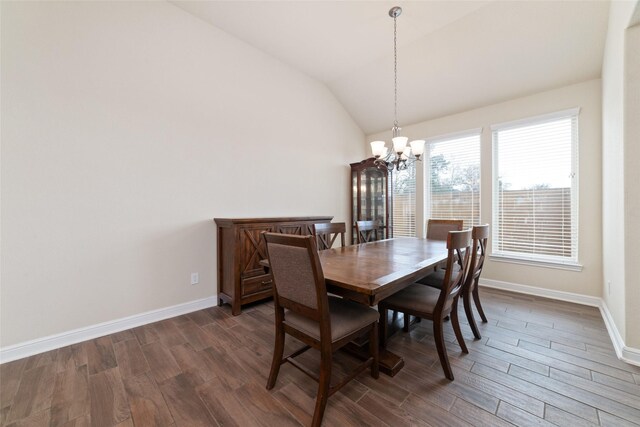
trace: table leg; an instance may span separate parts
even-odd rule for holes
[[[401,356],[381,347],[379,350],[379,366],[380,372],[392,377],[396,375],[405,365],[404,359]],[[369,358],[368,339],[365,334],[360,339],[348,344],[343,349],[349,353],[362,360]],[[403,328],[403,316],[400,312],[398,315],[391,317],[391,321],[388,327],[389,335],[392,335]]]
[[[396,375],[403,367],[405,363],[402,357],[386,349],[380,348],[379,351],[379,368],[380,372],[392,377]],[[342,348],[350,354],[362,360],[365,360],[369,358],[368,344],[362,345],[352,342]]]

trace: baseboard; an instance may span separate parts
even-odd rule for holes
[[[483,287],[505,290],[524,294],[538,296],[558,300],[596,307],[600,307],[601,303],[601,298],[568,292],[553,290],[526,285],[516,284],[507,282],[485,279],[481,279],[479,283]]]
[[[614,348],[619,359],[634,365],[640,366],[640,350],[626,346],[622,337],[617,328],[609,310],[604,300],[602,300],[599,307],[606,326],[614,346]]]
[[[483,287],[504,290],[524,294],[542,297],[585,305],[589,306],[598,307],[602,316],[617,356],[621,360],[627,363],[640,366],[640,349],[629,347],[626,346],[615,324],[606,304],[602,298],[548,289],[525,285],[486,279],[481,279],[479,285]]]
[[[136,327],[210,307],[217,306],[217,296],[206,298],[176,305],[94,325],[13,345],[0,348],[0,363],[8,362],[55,349]]]

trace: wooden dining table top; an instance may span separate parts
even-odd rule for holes
[[[328,291],[372,306],[377,304],[381,300],[405,287],[428,274],[433,267],[447,258],[446,241],[417,238],[399,237],[395,238],[319,251],[319,255]]]

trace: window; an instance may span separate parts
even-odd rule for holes
[[[459,134],[428,140],[426,150],[426,181],[425,185],[426,199],[426,217],[433,219],[463,219],[465,228],[479,224],[480,216],[480,129]]]
[[[411,163],[405,170],[392,172],[393,218],[393,233],[394,237],[402,236],[409,237],[416,237],[416,172],[415,163]]]
[[[494,171],[493,178],[493,230],[492,255],[535,262],[577,265],[578,224],[577,213],[577,174],[578,108],[535,118],[492,126]]]

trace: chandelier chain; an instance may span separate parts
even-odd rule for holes
[[[389,14],[394,20],[393,36],[394,78],[394,125],[392,129],[392,144],[391,149],[387,148],[384,141],[375,141],[371,142],[371,147],[377,167],[388,171],[397,170],[399,171],[404,170],[411,164],[417,161],[421,161],[421,157],[424,153],[425,140],[413,140],[407,145],[408,138],[401,135],[401,129],[398,125],[398,63],[397,40],[397,18],[402,12],[402,7],[396,6],[389,10]]]
[[[397,90],[397,18],[394,14],[394,74],[394,127],[396,128],[398,127],[397,114],[398,99]]]

